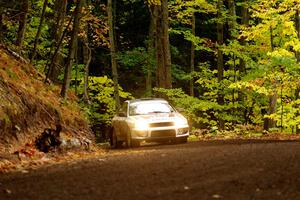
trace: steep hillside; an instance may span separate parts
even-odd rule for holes
[[[20,61],[16,60],[14,56],[4,49],[0,47],[0,152],[12,152],[21,146],[34,140],[38,135],[42,133],[45,128],[55,128],[56,123],[60,123],[63,127],[62,132],[69,137],[85,137],[93,140],[92,134],[83,113],[76,102],[76,98],[74,94],[69,94],[69,100],[65,101],[59,96],[60,88],[52,85],[43,84],[44,76],[38,73],[33,66]]]

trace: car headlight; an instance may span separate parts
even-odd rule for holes
[[[149,123],[145,120],[137,120],[135,123],[135,128],[139,130],[145,130],[149,128]]]
[[[178,126],[187,125],[188,124],[187,119],[186,119],[182,117],[176,117],[175,120],[175,125]]]

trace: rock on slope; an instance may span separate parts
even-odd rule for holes
[[[64,100],[59,96],[60,88],[53,85],[47,85],[43,83],[44,77],[32,66],[19,61],[7,51],[4,48],[0,47],[0,152],[12,152],[27,143],[33,142],[33,141],[38,135],[42,133],[45,128],[54,128],[57,123],[61,124],[63,128],[62,133],[71,137],[84,137],[93,140],[93,137],[83,113],[76,102],[76,98],[74,94],[70,93],[68,102]]]

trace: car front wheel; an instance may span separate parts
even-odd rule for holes
[[[125,143],[127,148],[138,147],[140,146],[140,141],[135,139],[133,139],[131,138],[131,134],[129,131],[127,134]]]
[[[176,138],[176,143],[178,144],[187,143],[187,137],[178,137],[180,138]]]
[[[134,147],[139,147],[140,145],[140,141],[138,140],[131,140],[131,146]]]
[[[114,129],[113,128],[111,134],[110,143],[111,147],[115,149],[118,148],[120,148],[122,146],[122,142],[120,140],[119,142],[116,134],[116,133]]]
[[[125,146],[126,148],[130,148],[131,146],[131,135],[130,131],[127,130],[126,132],[125,139]]]

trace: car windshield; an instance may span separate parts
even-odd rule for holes
[[[166,102],[158,102],[151,101],[147,102],[139,102],[131,103],[129,109],[129,115],[133,116],[134,115],[143,115],[159,113],[169,113],[174,112],[174,109]]]

